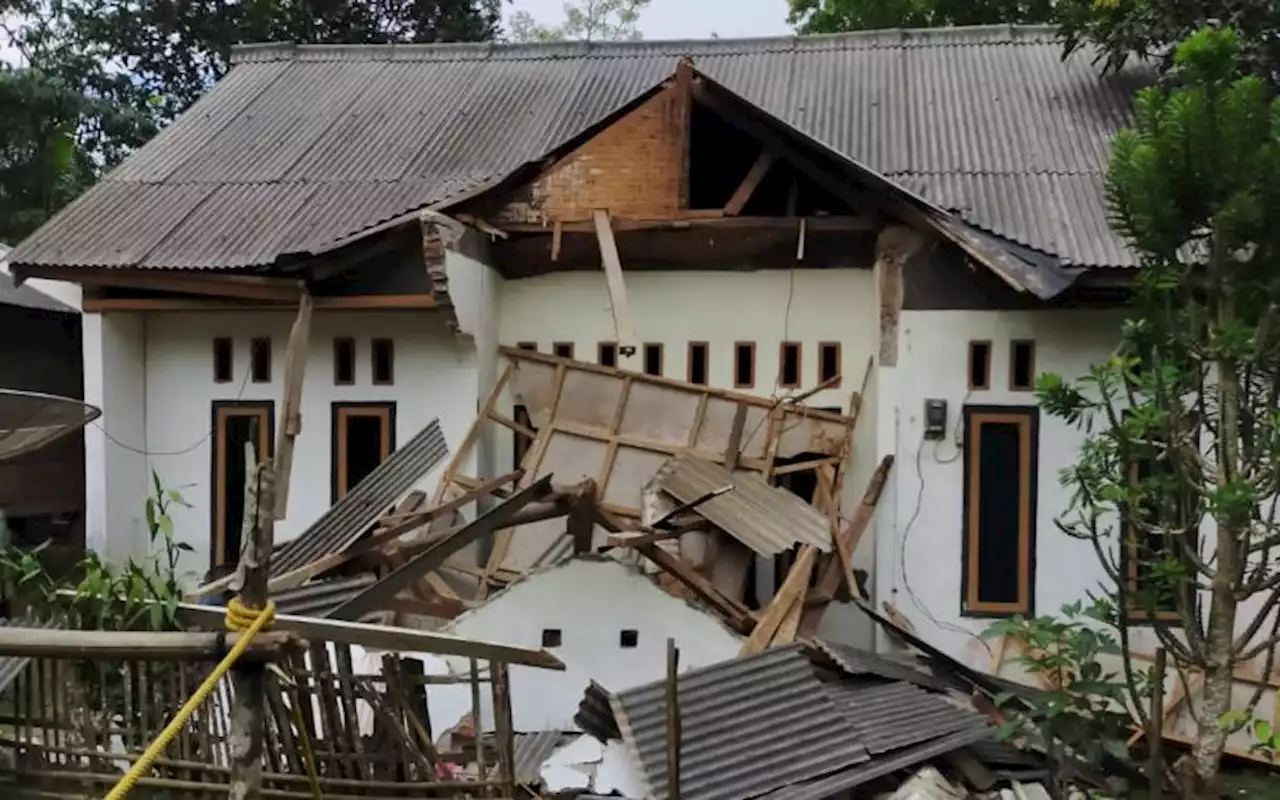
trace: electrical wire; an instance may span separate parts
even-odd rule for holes
[[[98,429],[108,441],[120,448],[133,453],[149,457],[169,457],[183,455],[194,451],[202,446],[214,436],[216,429],[211,425],[208,431],[192,444],[182,449],[170,451],[152,451],[135,447],[119,440],[109,433],[99,420],[95,420],[89,424]],[[242,400],[252,372],[251,364],[246,370],[233,402]]]
[[[794,297],[796,269],[793,263],[789,271],[788,282],[788,293],[784,308],[783,332],[782,343],[789,341],[789,320]],[[770,412],[793,394],[794,390],[788,389],[785,395],[779,397],[782,371],[780,364],[776,374],[774,384],[770,394],[771,402]],[[771,415],[766,412],[761,418],[751,432],[741,440],[743,445],[752,440]]]

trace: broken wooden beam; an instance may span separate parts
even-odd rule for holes
[[[842,564],[852,564],[853,554],[860,539],[870,524],[894,461],[894,455],[886,455],[870,478],[862,499],[851,520],[840,532],[837,538],[838,557],[829,561],[810,594],[813,603],[827,603],[835,598],[842,578],[848,581],[848,576],[843,574]],[[850,591],[856,595],[857,586],[850,586]]]
[[[608,211],[598,209],[591,212],[600,249],[603,268],[605,272],[615,327],[615,335],[619,356],[625,357],[635,354],[637,341],[627,296],[622,264],[614,236]]]
[[[794,627],[788,625],[790,638],[783,641],[778,635],[783,622],[792,614],[794,606],[803,605],[804,592],[808,587],[817,551],[812,545],[804,545],[782,584],[775,594],[741,651],[740,657],[757,653],[775,644],[779,645],[789,643],[794,637],[798,622],[797,618]]]
[[[272,462],[276,482],[274,505],[272,511],[275,520],[286,519],[295,442],[302,429],[301,403],[310,334],[313,303],[310,294],[303,294],[300,300],[297,315],[291,329],[286,351],[284,387],[284,400],[281,411],[281,419]]]

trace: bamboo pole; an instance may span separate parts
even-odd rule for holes
[[[668,786],[667,797],[671,800],[680,800],[681,794],[680,761],[681,739],[681,723],[678,696],[678,677],[679,651],[673,638],[667,638],[666,678],[665,691],[666,698],[667,782]]]
[[[239,634],[204,632],[128,632],[0,628],[0,656],[42,659],[68,659],[109,660],[143,658],[152,661],[172,661],[203,662],[220,659],[238,640]],[[256,663],[275,660],[292,647],[299,646],[303,640],[295,633],[288,631],[259,633],[249,645],[244,658]]]

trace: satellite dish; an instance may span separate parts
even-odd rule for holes
[[[101,410],[78,399],[21,390],[0,389],[0,461],[11,459],[39,449],[71,433],[78,431],[101,415]]]

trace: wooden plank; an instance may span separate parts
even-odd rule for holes
[[[12,627],[0,627],[0,656],[39,659],[88,659],[101,661],[130,659],[141,656],[154,661],[189,661],[216,660],[238,641],[239,634],[204,632],[145,632],[43,629]],[[254,661],[271,660],[282,657],[288,649],[299,647],[302,643],[299,634],[281,630],[259,633],[249,645],[245,657]]]
[[[743,209],[777,158],[774,152],[766,149],[762,151],[750,168],[724,208],[724,215],[729,216],[737,216]]]
[[[283,402],[273,461],[273,469],[276,478],[274,512],[275,520],[286,519],[295,441],[302,429],[301,403],[310,334],[313,303],[309,294],[303,294],[290,334],[286,351]]]
[[[481,432],[481,426],[488,421],[490,413],[494,411],[503,391],[510,380],[514,366],[509,362],[496,381],[479,413],[472,423],[464,437],[456,454],[446,468],[439,482],[434,500],[437,504],[442,501],[445,494],[451,487],[460,465],[466,462]]]
[[[747,216],[723,216],[723,209],[709,210],[689,210],[677,218],[645,219],[617,219],[610,221],[614,232],[693,230],[703,231],[794,230],[802,219],[810,232],[868,232],[880,229],[880,221],[867,216],[835,215],[798,217],[794,214],[777,217]],[[541,223],[506,223],[501,226],[507,232],[531,235],[542,234],[551,236],[553,250],[555,245],[555,225],[550,227]],[[579,234],[596,232],[592,222],[558,221],[561,233]],[[718,216],[697,216],[704,212]]]
[[[636,352],[637,339],[628,301],[622,265],[607,210],[592,210],[593,221],[600,248],[603,268],[605,272],[615,326],[615,338],[618,348],[619,357],[630,356]]]
[[[272,277],[220,274],[193,274],[188,270],[167,271],[151,270],[136,271],[116,269],[77,267],[44,268],[33,267],[25,270],[27,277],[47,277],[86,285],[169,292],[250,300],[284,301],[295,304],[305,291],[305,282],[300,280]]]
[[[276,313],[293,308],[294,302],[281,300],[274,301],[226,300],[174,297],[119,297],[101,298],[85,297],[82,301],[82,310],[86,313],[99,313],[113,311],[177,311],[208,312],[217,311],[268,312]],[[409,294],[405,295],[378,295],[313,298],[314,308],[320,310],[410,310],[433,309],[439,307],[436,300],[431,294]]]
[[[755,622],[750,612],[719,592],[711,582],[699,574],[690,566],[678,557],[671,554],[654,544],[637,546],[635,549],[692,591],[701,599],[720,613],[732,627],[745,635],[755,628]]]
[[[829,563],[818,579],[812,594],[819,602],[828,602],[834,598],[842,578],[841,563],[852,563],[853,554],[861,537],[865,532],[871,521],[891,468],[894,462],[894,456],[888,454],[882,460],[870,479],[861,501],[851,520],[841,531],[837,539],[838,557]]]
[[[741,651],[740,657],[760,652],[768,647],[774,640],[783,621],[791,611],[792,606],[801,603],[808,584],[817,550],[811,545],[804,545],[782,584],[775,594]]]
[[[728,443],[723,457],[725,469],[732,473],[738,467],[745,430],[747,411],[747,406],[739,404],[735,409],[734,417],[732,421]]]

